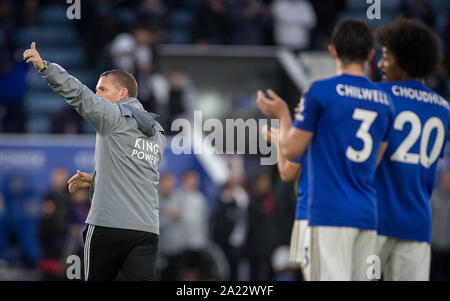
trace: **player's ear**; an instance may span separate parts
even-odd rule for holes
[[[372,61],[375,55],[375,50],[373,47],[369,52],[368,56],[367,57],[367,61],[370,62]]]
[[[329,44],[328,47],[328,51],[332,57],[333,59],[337,59],[338,56],[337,53],[335,46],[331,44]]]

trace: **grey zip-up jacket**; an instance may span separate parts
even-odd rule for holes
[[[90,189],[91,199],[91,208],[86,223],[100,226],[151,232],[159,235],[159,206],[157,188],[159,177],[158,169],[166,144],[163,129],[155,119],[155,115],[145,111],[139,101],[135,98],[127,98],[114,104],[99,97],[60,66],[53,63],[47,63],[47,68],[42,71],[42,75],[54,92],[65,98],[67,103],[73,107],[76,111],[96,129],[95,165],[92,184]]]

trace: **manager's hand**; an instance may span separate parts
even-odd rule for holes
[[[23,59],[27,62],[26,63],[32,62],[34,66],[38,71],[42,71],[45,67],[45,63],[44,62],[40,56],[38,51],[36,49],[36,44],[37,43],[33,42],[31,44],[31,48],[24,51],[23,55]]]
[[[92,181],[92,175],[88,173],[81,172],[77,169],[77,173],[69,179],[68,184],[69,184],[69,188],[68,189],[70,193],[73,193],[82,188],[88,188],[90,185]]]

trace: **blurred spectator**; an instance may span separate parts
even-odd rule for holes
[[[16,13],[17,11],[14,2],[9,0],[3,0],[1,1],[0,2],[0,28],[3,29],[8,30],[12,30],[17,24]]]
[[[447,13],[447,18],[445,24],[443,28],[442,35],[443,44],[445,52],[445,60],[446,64],[447,74],[450,74],[450,8]]]
[[[322,50],[327,51],[328,44],[335,22],[337,16],[341,11],[345,9],[346,4],[346,0],[315,0],[310,2],[311,3],[316,13],[317,19],[317,26],[311,36],[311,42],[314,49]]]
[[[164,3],[160,0],[143,0],[140,5],[138,9],[138,22],[143,24],[147,24],[147,28],[153,32],[158,38],[157,43],[161,42],[165,40],[167,35],[167,30],[168,10]]]
[[[310,46],[310,31],[315,27],[317,22],[315,13],[312,5],[306,0],[277,0],[273,3],[272,12],[274,20],[274,40],[277,45],[286,47],[292,50],[297,51],[308,49]]]
[[[136,68],[136,59],[135,55],[136,49],[136,43],[134,38],[131,34],[127,33],[119,33],[114,39],[111,44],[110,50],[110,54],[112,62],[113,67],[111,68],[125,70],[133,74],[137,71]]]
[[[26,27],[29,26],[33,25],[35,22],[36,12],[38,8],[40,0],[24,0],[23,3],[23,14],[22,25]]]
[[[167,134],[174,134],[171,130],[171,125],[174,120],[178,118],[185,118],[189,120],[192,120],[196,102],[197,92],[189,76],[185,70],[180,67],[175,66],[170,69],[167,76],[167,83],[164,78],[156,77],[152,79],[153,94],[157,108],[157,111],[160,116],[161,124],[166,131]],[[153,109],[147,104],[143,102],[144,108],[151,111]]]
[[[435,74],[426,80],[426,83],[429,88],[435,91],[440,95],[448,99],[449,95],[448,86],[448,79],[449,79],[448,75],[447,70],[444,65],[439,65],[437,69]]]
[[[12,265],[20,266],[28,268],[35,268],[41,257],[41,252],[39,246],[38,235],[37,231],[38,225],[40,202],[35,198],[27,176],[22,174],[11,174],[13,175],[7,176],[2,190],[4,193],[4,202],[3,206],[4,218],[3,223],[5,232],[0,234],[0,251],[0,258]]]
[[[282,245],[274,250],[271,258],[272,268],[274,272],[274,276],[271,280],[278,281],[294,281],[298,280],[297,274],[298,274],[295,263],[289,262],[289,245]]]
[[[166,263],[161,274],[161,280],[178,280],[178,273],[182,259],[182,254],[184,250],[184,240],[185,230],[181,218],[183,213],[182,210],[182,205],[183,199],[177,198],[174,195],[174,191],[176,179],[174,175],[170,173],[161,174],[159,188],[160,229],[159,252],[165,257]]]
[[[248,226],[248,209],[249,197],[243,187],[243,183],[244,177],[243,173],[235,169],[231,169],[231,173],[229,181],[223,187],[219,195],[216,209],[212,217],[212,227],[213,239],[224,252],[230,266],[230,280],[235,281],[239,280],[239,268],[245,254],[245,243],[247,238]]]
[[[84,246],[84,242],[81,234],[86,226],[85,222],[88,215],[90,206],[89,202],[89,198],[88,189],[80,189],[70,195],[70,205],[69,203],[70,219],[69,217],[70,224],[69,226],[66,240],[62,249],[62,259],[65,259],[72,254],[77,255],[81,258],[83,258]]]
[[[132,34],[126,33],[121,33],[114,38],[110,48],[110,57],[111,61],[103,69],[120,69],[125,70],[133,74],[137,80],[139,89],[138,94],[138,98],[143,104],[145,109],[150,111],[155,112],[155,102],[153,93],[152,80],[154,69],[155,50],[154,52],[155,35],[143,25],[137,25],[132,29]]]
[[[297,200],[292,183],[286,183],[281,180],[281,178],[277,177],[278,181],[273,184],[274,203],[273,216],[271,227],[269,230],[269,235],[273,238],[271,248],[272,250],[282,245],[289,244],[291,239],[291,235],[293,224],[295,217],[296,204]]]
[[[75,111],[72,107],[64,106],[56,112],[52,114],[51,119],[51,133],[56,134],[83,134],[83,121],[79,113]]]
[[[270,261],[272,241],[273,237],[267,234],[270,232],[272,215],[274,208],[274,198],[272,194],[272,182],[270,177],[266,172],[262,172],[252,180],[250,186],[251,190],[249,208],[249,224],[246,254],[250,265],[250,281],[265,281],[270,279],[271,271]]]
[[[181,271],[180,272],[180,280],[200,280],[208,277],[208,268],[205,253],[208,244],[209,236],[209,211],[207,201],[203,195],[199,190],[199,176],[197,172],[193,170],[186,170],[182,176],[182,188],[175,194],[175,198],[181,199],[181,219],[184,229],[184,248]]]
[[[232,34],[231,43],[238,45],[262,45],[266,44],[265,36],[267,29],[271,24],[269,15],[265,13],[264,6],[260,1],[254,0],[239,0],[232,2],[228,10],[228,16]]]
[[[26,120],[24,105],[24,97],[27,89],[26,74],[27,76],[28,66],[24,61],[19,62],[13,61],[13,56],[11,51],[4,47],[0,47],[0,127],[1,125],[0,132],[19,133],[24,132]]]
[[[196,22],[195,27],[195,42],[201,44],[227,44],[230,39],[230,35],[229,26],[227,18],[227,7],[224,0],[205,0],[198,10],[197,15],[195,18]]]
[[[135,67],[136,65],[135,76],[139,86],[138,97],[147,110],[155,112],[154,101],[152,95],[152,89],[150,84],[151,78],[155,70],[155,50],[154,46],[157,42],[157,35],[155,32],[151,32],[145,25],[138,25],[133,28],[132,33],[136,44],[134,53]]]
[[[71,221],[70,204],[70,195],[67,189],[68,174],[66,170],[61,168],[54,168],[51,173],[51,180],[50,189],[45,193],[42,205],[42,216],[40,222],[39,230],[41,247],[42,251],[43,259],[40,263],[40,268],[44,275],[53,276],[60,276],[63,271],[63,249],[66,242]]]
[[[407,18],[412,18],[420,20],[426,24],[433,28],[436,23],[436,15],[431,5],[423,0],[403,0],[400,6],[398,14],[399,14]]]
[[[117,15],[118,9],[115,9],[115,3],[107,0],[96,0],[92,1],[82,1],[82,14],[87,17],[84,18],[80,29],[84,44],[85,66],[86,68],[91,69],[99,65],[102,65],[100,54],[104,52],[106,47],[119,32],[123,32],[125,28],[124,24],[121,24],[120,19]]]
[[[432,256],[430,276],[430,280],[439,281],[446,281],[450,280],[450,238],[449,234],[450,230],[450,149],[448,144],[445,149],[444,158],[439,162],[436,180],[437,184],[431,198],[432,212],[432,227],[431,244]]]

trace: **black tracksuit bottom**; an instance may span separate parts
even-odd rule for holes
[[[83,233],[83,237],[85,245],[84,250],[84,272],[86,281],[149,281],[154,280],[154,272],[159,240],[159,235],[152,233],[133,230],[103,227],[88,224]]]

